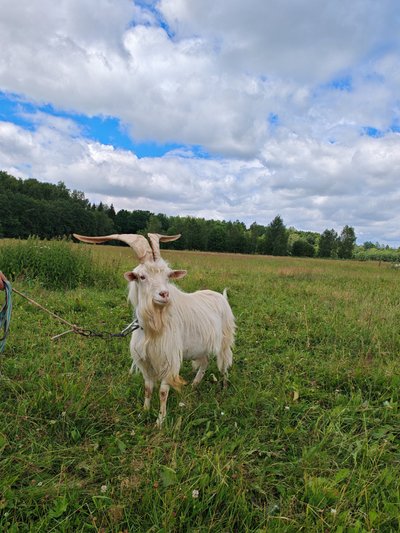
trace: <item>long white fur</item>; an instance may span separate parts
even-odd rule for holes
[[[193,384],[197,385],[203,377],[210,355],[216,355],[218,367],[224,377],[225,385],[228,370],[232,364],[232,347],[234,339],[235,325],[234,317],[227,299],[226,289],[223,294],[208,290],[203,290],[192,293],[185,293],[170,282],[168,276],[173,272],[162,258],[155,262],[141,264],[133,271],[138,279],[129,283],[129,294],[128,298],[134,307],[141,328],[133,332],[130,347],[133,362],[132,369],[135,365],[144,376],[146,396],[144,408],[149,409],[151,394],[155,382],[161,382],[160,393],[160,413],[158,419],[158,426],[164,420],[166,412],[166,402],[169,386],[179,388],[183,381],[179,375],[182,360],[192,360],[194,368],[199,368]],[[169,291],[169,300],[166,305],[160,306],[154,303],[153,297],[159,291]],[[146,275],[146,281],[142,282],[139,275]]]

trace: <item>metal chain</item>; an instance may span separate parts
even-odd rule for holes
[[[132,332],[140,328],[140,326],[136,318],[136,319],[123,329],[120,333],[100,332],[93,331],[93,330],[76,327],[74,329],[53,337],[53,339],[70,332],[74,332],[83,336],[90,337],[95,337],[105,339],[117,338],[121,338],[125,337]]]

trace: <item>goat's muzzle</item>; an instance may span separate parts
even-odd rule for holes
[[[168,304],[169,302],[169,291],[167,290],[162,290],[164,291],[160,291],[157,296],[153,297],[153,301],[156,305],[163,306]]]

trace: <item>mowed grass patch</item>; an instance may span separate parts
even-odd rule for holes
[[[399,529],[400,480],[399,419],[399,272],[382,264],[168,251],[163,254],[173,267],[186,268],[189,274],[178,284],[186,291],[208,288],[220,291],[227,287],[238,328],[229,388],[224,391],[214,362],[196,391],[187,386],[180,395],[172,391],[168,404],[168,418],[161,432],[154,427],[158,406],[156,395],[149,415],[142,412],[143,384],[140,374],[129,376],[129,339],[105,341],[69,335],[54,342],[49,338],[65,328],[15,295],[10,337],[1,361],[0,394],[2,405],[0,439],[1,529],[14,531],[200,531],[395,531]],[[97,265],[117,263],[116,284],[71,290],[49,290],[21,282],[17,287],[74,323],[97,330],[120,331],[131,319],[132,313],[127,304],[123,273],[137,264],[129,247],[90,247]],[[182,374],[189,381],[192,377],[191,366],[185,363]]]

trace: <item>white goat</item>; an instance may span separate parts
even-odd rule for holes
[[[149,234],[151,246],[145,237],[140,235],[118,234],[100,237],[89,237],[73,234],[76,238],[85,242],[98,243],[116,239],[129,244],[137,254],[140,264],[132,271],[124,274],[129,283],[129,299],[135,309],[140,328],[133,332],[130,347],[133,362],[131,370],[136,366],[142,373],[145,383],[145,394],[144,409],[148,411],[155,382],[160,381],[160,410],[156,425],[161,426],[166,414],[166,406],[170,386],[179,390],[185,382],[179,375],[182,360],[191,360],[197,372],[192,384],[195,387],[202,379],[208,365],[210,355],[216,355],[218,368],[223,375],[224,387],[227,383],[228,370],[232,364],[232,350],[235,328],[234,316],[227,300],[226,291],[222,294],[209,290],[202,290],[191,293],[185,293],[170,283],[170,279],[182,279],[187,273],[183,270],[172,270],[160,255],[159,242],[165,242],[177,239],[181,235],[169,236]]]

